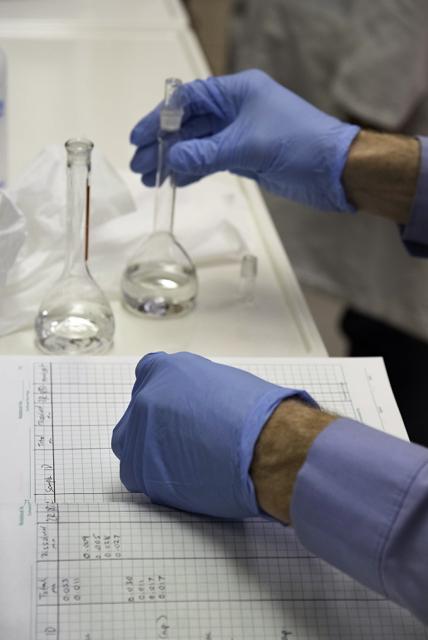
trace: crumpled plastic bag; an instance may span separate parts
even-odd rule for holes
[[[4,192],[0,192],[0,288],[5,285],[7,276],[11,268],[14,264],[17,256],[26,238],[25,223],[24,217],[21,211],[15,206]]]

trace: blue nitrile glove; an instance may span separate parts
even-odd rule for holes
[[[359,130],[357,126],[346,124],[325,114],[274,81],[262,71],[252,70],[233,75],[196,81],[183,85],[184,114],[181,135],[182,140],[171,147],[168,159],[170,167],[176,174],[177,184],[184,185],[217,171],[228,170],[242,176],[253,178],[269,191],[323,210],[347,211],[354,210],[347,200],[341,181],[341,177],[350,145]],[[138,146],[130,167],[136,172],[143,174],[143,182],[149,186],[155,185],[155,177],[160,105],[135,126],[131,134],[131,142]]]
[[[315,404],[305,392],[284,388],[267,382],[241,370],[214,363],[204,358],[188,353],[154,353],[144,357],[137,366],[135,383],[130,404],[113,432],[112,449],[120,460],[121,480],[130,491],[145,493],[154,502],[194,512],[221,517],[240,519],[260,514],[249,472],[256,441],[263,426],[281,401],[291,396],[299,396],[302,400]]]

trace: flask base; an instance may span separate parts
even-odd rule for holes
[[[180,317],[185,315],[192,311],[195,306],[195,299],[185,301],[175,302],[165,297],[158,296],[153,298],[137,299],[122,293],[122,303],[126,309],[135,315],[157,318],[174,317]]]
[[[68,317],[57,320],[51,318],[42,320],[36,328],[36,346],[43,352],[47,354],[70,355],[101,354],[107,352],[112,344],[112,338],[101,334],[100,327],[88,318],[76,316],[68,316]]]

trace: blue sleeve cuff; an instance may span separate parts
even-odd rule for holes
[[[309,451],[306,461],[297,477],[291,507],[291,519],[299,539],[307,549],[370,588],[390,598],[412,610],[422,619],[427,616],[425,599],[428,583],[427,565],[420,543],[414,544],[415,535],[402,535],[411,524],[421,540],[428,539],[428,513],[425,509],[428,496],[421,502],[422,487],[426,487],[426,480],[415,485],[415,479],[428,462],[428,449],[401,440],[352,420],[343,418],[336,420],[317,437]],[[406,588],[402,573],[419,588]]]
[[[406,225],[400,225],[401,238],[410,254],[416,257],[428,257],[428,137],[417,136],[420,143],[420,170],[417,185],[417,189],[410,216],[410,222]]]

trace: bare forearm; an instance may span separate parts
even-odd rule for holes
[[[361,131],[351,146],[348,158],[343,175],[343,183],[349,200],[355,207],[390,219],[395,222],[404,224],[408,223],[413,200],[416,192],[420,158],[419,143],[416,139],[404,136],[385,134],[369,131]]]
[[[293,490],[297,475],[305,460],[309,449],[315,439],[324,428],[338,417],[308,406],[297,400],[290,399],[284,402],[278,407],[264,427],[257,442],[250,472],[255,487],[258,503],[265,512],[279,520],[286,523],[290,523],[290,507]]]

